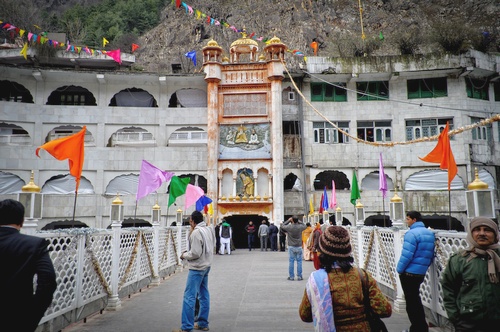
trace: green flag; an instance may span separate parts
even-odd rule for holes
[[[174,175],[171,179],[169,189],[169,196],[168,207],[169,207],[175,202],[176,198],[186,193],[186,189],[190,181],[189,177],[184,178],[180,178]]]
[[[351,195],[350,200],[353,205],[356,205],[356,200],[361,198],[359,189],[356,175],[355,171],[353,171],[353,175],[351,189]]]

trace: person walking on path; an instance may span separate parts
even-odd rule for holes
[[[331,226],[320,236],[319,244],[321,268],[311,273],[308,279],[302,300],[299,309],[299,314],[302,321],[314,323],[315,331],[360,332],[370,332],[370,326],[365,314],[365,308],[362,284],[368,285],[369,302],[372,310],[381,317],[389,317],[392,313],[392,307],[389,301],[379,288],[376,281],[368,272],[353,266],[354,259],[351,252],[350,236],[347,230],[339,226]]]
[[[260,240],[260,247],[261,251],[264,251],[264,247],[266,252],[268,249],[267,243],[268,241],[268,234],[269,234],[268,230],[269,230],[265,220],[262,220],[262,224],[259,227],[258,232],[258,236]]]
[[[311,260],[311,254],[310,250],[307,245],[308,240],[313,230],[310,223],[308,221],[306,224],[306,228],[302,233],[302,241],[303,255],[303,259],[307,261]]]
[[[310,245],[310,249],[314,266],[314,267],[317,271],[320,267],[319,255],[320,251],[319,244],[319,240],[322,233],[321,227],[321,223],[316,223],[315,228],[312,234],[312,237]]]
[[[11,199],[0,201],[0,265],[1,269],[0,278],[0,318],[3,326],[9,327],[18,332],[32,332],[36,329],[45,312],[52,302],[54,293],[57,287],[56,274],[47,246],[47,241],[43,238],[19,233],[24,223],[25,208],[20,202]],[[36,282],[33,281],[36,274]]]
[[[215,226],[216,244],[215,250],[216,254],[220,254],[221,245],[220,238],[220,230],[222,222],[220,222]]]
[[[454,326],[456,332],[472,331],[483,332],[496,330],[500,325],[500,258],[499,231],[498,226],[493,220],[483,217],[477,217],[472,219],[467,229],[467,239],[468,247],[453,255],[449,259],[441,281],[443,292],[443,303],[449,319]]]
[[[279,231],[277,226],[272,222],[271,222],[268,229],[269,233],[270,242],[271,246],[271,251],[278,251],[277,242],[278,233]]]
[[[249,224],[245,226],[245,231],[247,232],[248,246],[249,251],[253,250],[252,249],[255,237],[255,234],[256,228],[252,221],[249,221]]]
[[[425,227],[420,213],[416,211],[409,211],[406,216],[406,220],[409,230],[405,233],[403,246],[400,258],[397,265],[397,269],[406,301],[406,311],[411,324],[409,332],[428,332],[428,325],[426,321],[425,314],[420,295],[420,286],[424,279],[427,271],[433,260],[435,244],[435,237],[434,233]]]
[[[214,228],[209,228],[204,221],[203,216],[200,211],[193,211],[189,222],[192,230],[189,236],[188,245],[189,250],[182,253],[180,258],[186,260],[189,268],[184,294],[181,319],[182,323],[181,328],[172,332],[179,332],[190,331],[194,329],[205,331],[209,331],[209,326],[210,296],[208,286],[208,277],[213,259],[214,248],[216,241]],[[194,324],[195,314],[195,304],[198,296],[200,306],[198,318],[198,323]]]
[[[296,261],[297,263],[297,280],[303,280],[302,273],[302,231],[307,227],[299,220],[297,216],[293,216],[283,223],[281,224],[281,228],[287,233],[289,258],[289,275],[288,280],[295,280],[294,267]]]
[[[232,230],[231,225],[226,222],[226,220],[223,220],[222,225],[221,225],[219,230],[220,242],[220,255],[224,255],[225,250],[229,256],[231,253],[231,248]]]

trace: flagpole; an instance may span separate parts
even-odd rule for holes
[[[451,190],[448,190],[449,194],[449,207],[448,224],[448,230],[451,230]]]
[[[75,220],[76,208],[77,196],[78,192],[79,191],[75,190],[75,196],[74,203],[73,214],[72,219],[73,225],[71,226],[75,226],[74,224]]]
[[[138,200],[136,200],[134,215],[134,219],[133,226],[135,227],[136,216],[137,214]]]
[[[383,201],[383,226],[386,227],[386,223],[385,208],[385,199],[384,195],[382,195]]]

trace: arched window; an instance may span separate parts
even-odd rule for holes
[[[83,127],[79,126],[65,125],[64,126],[60,126],[53,129],[47,134],[45,141],[46,142],[52,141],[52,140],[61,138],[73,135],[81,131]],[[90,131],[87,129],[85,133],[84,141],[85,145],[93,145],[94,143],[94,139]]]
[[[186,89],[181,89],[172,94],[171,99],[170,97],[168,108],[184,107],[190,108],[193,107],[207,107],[207,92],[200,89],[188,88]]]
[[[413,174],[407,178],[404,188],[406,190],[448,190],[448,172],[444,170],[425,170]],[[457,174],[451,183],[451,189],[454,190],[460,189],[464,189],[464,184],[461,178]]]
[[[31,145],[31,139],[27,131],[22,128],[22,127],[12,124],[1,122],[0,125],[0,145]]]
[[[158,107],[157,101],[155,99],[150,93],[142,89],[136,88],[127,88],[114,95],[110,102],[109,106],[130,107]]]
[[[111,180],[107,186],[105,191],[105,195],[109,195],[114,196],[118,194],[121,195],[136,195],[138,187],[139,175],[135,174],[128,174],[126,175],[122,175],[118,176]]]
[[[360,189],[363,190],[379,190],[379,171],[374,171],[365,176],[362,180]],[[385,176],[387,184],[387,188],[388,190],[392,190],[394,189],[394,185],[392,180],[386,173]]]
[[[33,98],[31,94],[28,89],[27,89],[22,85],[15,82],[10,81],[6,80],[0,80],[0,101],[22,102],[23,103],[33,103]]]
[[[0,171],[0,194],[11,194],[18,193],[22,191],[22,187],[26,184],[24,180],[23,180],[18,176],[14,174],[6,172]]]
[[[287,191],[302,191],[303,188],[300,179],[295,174],[291,173],[290,173],[285,177],[284,182],[284,190]]]
[[[326,189],[332,189],[332,179],[335,183],[335,187],[340,190],[345,189],[350,189],[350,183],[347,177],[343,172],[335,171],[323,171],[316,176],[314,182],[314,190],[323,190],[326,185]]]
[[[76,186],[76,182],[75,177],[69,174],[64,175],[57,175],[52,177],[48,180],[45,183],[42,187],[41,192],[44,194],[74,194]],[[78,194],[94,194],[94,188],[89,180],[82,176],[80,179],[80,184],[78,190]]]
[[[71,85],[69,86],[63,86],[59,88],[52,92],[47,101],[46,105],[78,105],[93,106],[97,106],[95,98],[91,92],[85,88],[78,86]]]
[[[136,127],[126,127],[119,130],[111,135],[107,147],[119,147],[123,146],[130,147],[156,147],[156,141],[151,133],[146,130],[142,128]]]
[[[194,127],[185,127],[178,129],[171,134],[169,138],[168,145],[171,146],[184,146],[203,145],[207,145],[207,132],[200,128]]]

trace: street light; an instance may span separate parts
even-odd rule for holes
[[[488,188],[488,184],[484,182],[479,179],[478,170],[479,169],[475,168],[475,180],[469,184],[467,188],[466,195],[467,217],[472,218],[480,216],[491,218],[495,218],[494,201],[493,194],[493,190]]]
[[[364,226],[365,214],[364,207],[360,200],[358,199],[356,204],[355,207],[356,225],[357,226]]]
[[[34,183],[34,173],[32,170],[30,180],[28,184],[22,187],[22,193],[18,193],[18,201],[24,205],[25,209],[25,218],[30,219],[42,219],[42,214],[43,196],[40,192],[40,187]]]
[[[117,223],[121,224],[123,220],[123,202],[120,198],[118,192],[114,200],[112,201],[111,206],[110,218],[112,223]]]
[[[155,224],[159,225],[160,224],[161,214],[161,209],[157,201],[154,206],[152,208],[152,218],[151,220],[153,225]]]
[[[338,226],[342,226],[343,220],[343,216],[342,209],[339,207],[337,207],[335,213],[336,225]]]
[[[403,199],[397,195],[396,191],[394,195],[390,200],[390,217],[392,222],[392,226],[403,227],[405,218],[405,213]]]
[[[182,226],[183,224],[182,218],[183,216],[183,210],[179,208],[176,212],[176,223],[178,226]]]

